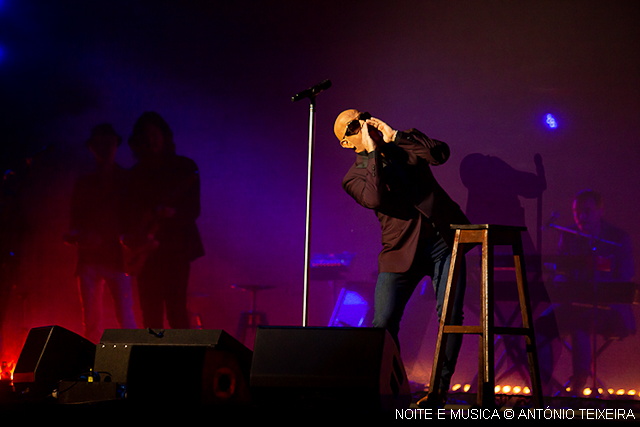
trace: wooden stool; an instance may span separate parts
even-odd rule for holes
[[[430,392],[436,392],[440,380],[447,335],[455,333],[480,335],[477,404],[485,407],[495,406],[494,335],[521,335],[525,337],[534,404],[539,408],[543,408],[543,399],[529,294],[522,243],[521,232],[525,231],[527,227],[521,227],[481,224],[477,225],[451,225],[451,228],[456,230],[448,279],[436,347],[435,358],[433,363],[430,384]],[[481,305],[480,326],[462,326],[450,325],[453,299],[461,262],[467,249],[478,244],[482,244],[481,273]],[[494,285],[493,281],[494,249],[495,245],[508,245],[512,247],[523,327],[494,327]]]

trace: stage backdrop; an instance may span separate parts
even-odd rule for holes
[[[334,118],[345,108],[367,110],[399,130],[414,127],[451,145],[451,159],[433,171],[445,189],[466,210],[473,183],[486,182],[493,187],[486,195],[506,204],[491,212],[503,221],[525,221],[531,241],[546,254],[554,254],[559,234],[552,229],[538,229],[557,211],[559,225],[571,225],[571,197],[585,187],[603,192],[606,218],[631,233],[635,247],[639,248],[638,193],[640,78],[638,3],[631,1],[325,1],[243,1],[225,2],[1,0],[0,5],[0,139],[3,171],[12,169],[18,185],[8,229],[18,241],[11,258],[18,271],[9,286],[2,341],[7,359],[18,354],[29,328],[57,323],[81,334],[81,307],[74,278],[75,251],[61,242],[68,223],[69,199],[74,179],[92,168],[92,157],[83,144],[94,124],[109,121],[126,141],[137,118],[145,111],[159,111],[173,128],[178,153],[197,161],[202,181],[202,213],[198,221],[207,255],[193,263],[190,290],[194,324],[235,333],[241,311],[249,309],[249,294],[232,288],[233,283],[273,286],[258,294],[258,309],[267,313],[270,324],[302,325],[309,110],[309,100],[291,102],[292,95],[329,78],[333,87],[317,96],[312,190],[311,254],[355,254],[346,272],[336,280],[313,280],[310,285],[309,325],[328,325],[337,292],[350,281],[372,290],[380,247],[379,225],[373,213],[357,205],[341,188],[341,179],[354,160],[354,153],[341,148],[333,133]],[[409,308],[402,332],[408,368],[419,362],[413,378],[422,382],[432,354],[434,305],[427,282]],[[619,387],[640,387],[640,373],[635,366],[623,367],[638,352],[638,337],[617,344],[621,357],[611,375]],[[126,142],[119,149],[117,160],[127,168],[134,164]],[[538,154],[547,184],[541,187],[534,159]],[[104,328],[117,327],[111,308],[107,308]],[[474,356],[470,356],[470,372],[477,368]]]

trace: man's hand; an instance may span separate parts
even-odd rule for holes
[[[361,137],[363,146],[365,150],[369,153],[374,151],[377,149],[377,145],[369,133],[368,125],[367,121],[361,121]]]
[[[396,135],[397,131],[387,124],[379,119],[373,117],[366,122],[375,128],[382,133],[383,139],[386,144],[394,140]]]

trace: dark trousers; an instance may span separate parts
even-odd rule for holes
[[[386,328],[391,334],[399,345],[398,336],[400,322],[406,306],[416,287],[425,276],[431,277],[437,303],[436,309],[439,321],[441,319],[451,259],[451,251],[439,234],[436,238],[423,241],[419,246],[413,263],[409,271],[402,273],[379,272],[375,294],[375,312],[373,326]],[[462,342],[462,334],[450,334],[447,339],[445,355],[439,388],[443,390],[448,390],[452,376],[454,372]],[[462,325],[463,319],[463,305],[466,283],[466,264],[463,258],[454,300],[451,323],[455,325]]]
[[[175,254],[156,252],[148,259],[138,277],[138,290],[144,326],[148,328],[163,328],[165,311],[168,323],[171,329],[187,329],[191,326],[187,306],[187,294],[190,270],[190,261],[179,254]]]

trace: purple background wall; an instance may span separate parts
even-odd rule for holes
[[[56,324],[81,333],[81,308],[73,275],[75,251],[60,241],[68,220],[68,202],[73,180],[93,164],[83,143],[93,125],[109,120],[126,140],[138,115],[147,110],[159,111],[173,128],[178,152],[194,159],[201,169],[203,210],[199,223],[208,255],[193,264],[191,286],[193,311],[200,313],[204,327],[235,332],[240,311],[248,309],[249,295],[231,288],[232,283],[275,285],[258,295],[258,308],[268,313],[270,324],[301,325],[307,164],[308,101],[292,103],[290,96],[329,77],[334,86],[317,98],[317,126],[314,162],[311,253],[357,253],[346,279],[373,283],[380,244],[378,220],[348,197],[339,184],[355,156],[340,148],[332,132],[334,118],[345,108],[365,109],[398,129],[414,127],[451,144],[451,161],[434,171],[444,188],[465,208],[468,193],[460,177],[461,160],[473,153],[495,156],[519,171],[535,172],[534,155],[541,154],[549,186],[542,196],[542,222],[557,210],[562,226],[571,224],[571,197],[579,190],[589,186],[604,193],[607,219],[626,228],[639,248],[638,193],[640,82],[639,5],[632,1],[280,1],[191,2],[147,1],[0,1],[0,139],[5,155],[27,156],[48,145],[56,146],[33,163],[21,194],[27,233],[19,254],[21,272],[12,292],[5,327],[4,347],[19,350],[30,327]],[[433,341],[433,305],[428,293],[415,299],[408,316],[426,320],[427,328],[406,322],[403,340],[431,358],[431,351],[414,343]],[[328,282],[311,282],[310,325],[326,325],[334,303]],[[532,239],[537,240],[537,200],[520,197]],[[543,253],[553,254],[559,234],[551,230],[542,231]],[[118,153],[118,161],[127,168],[134,162],[125,144]],[[544,125],[547,112],[555,115],[560,127],[551,131]],[[622,350],[637,352],[637,336]],[[116,327],[112,317],[103,326]]]

